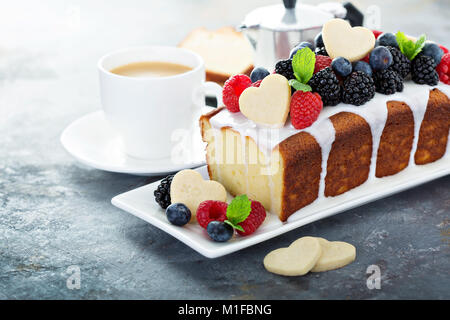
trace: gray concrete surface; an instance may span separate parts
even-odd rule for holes
[[[421,186],[306,226],[223,258],[209,260],[158,229],[112,206],[109,201],[115,195],[146,184],[154,179],[98,171],[79,164],[65,152],[59,143],[59,135],[68,124],[80,116],[100,108],[96,68],[96,60],[107,51],[132,45],[153,44],[177,44],[193,27],[204,26],[212,28],[238,24],[245,14],[256,6],[275,1],[192,1],[0,1],[0,299],[279,299],[390,299],[405,298],[450,299],[449,259],[450,255],[450,176],[445,177]],[[351,242],[358,248],[357,261],[343,269],[296,278],[284,278],[266,272],[262,265],[263,258],[269,251],[286,245],[304,234]],[[376,2],[381,8],[383,29],[393,31],[400,29],[411,34],[427,33],[430,38],[448,45],[450,6],[448,1],[417,1],[356,1],[363,9]],[[381,271],[381,289],[368,290],[366,269],[371,265],[378,265]],[[80,289],[68,289],[69,266],[80,269]]]

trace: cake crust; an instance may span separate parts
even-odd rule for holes
[[[413,114],[410,108],[406,103],[398,101],[389,101],[387,104],[387,110],[388,114],[385,126],[382,133],[377,153],[376,168],[375,176],[379,178],[395,174],[399,172],[408,166],[414,137],[414,119]]]
[[[336,196],[356,187],[360,185],[366,181],[369,175],[372,152],[372,133],[369,125],[361,116],[348,112],[341,112],[330,117],[330,119],[335,129],[335,138],[328,158],[327,167],[327,173],[325,179],[325,196]]]
[[[416,164],[421,165],[433,162],[443,157],[446,151],[450,125],[450,101],[448,97],[438,89],[431,90],[428,105],[423,120],[421,124],[417,148],[414,158]]]
[[[312,135],[306,132],[301,132],[286,139],[279,144],[279,149],[283,162],[284,171],[283,176],[282,207],[279,215],[280,221],[286,221],[291,214],[298,210],[299,207],[303,207],[313,202],[318,197],[320,181],[320,177],[322,169],[322,155],[320,146]]]

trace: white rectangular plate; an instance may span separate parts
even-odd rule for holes
[[[409,167],[397,174],[389,177],[368,181],[362,185],[339,196],[319,199],[313,203],[290,216],[287,222],[282,223],[276,215],[269,213],[260,228],[252,235],[244,237],[236,235],[229,241],[225,243],[218,243],[211,240],[205,230],[196,223],[190,223],[182,228],[170,224],[167,220],[164,212],[154,200],[153,192],[157,188],[159,181],[147,185],[116,196],[112,200],[112,204],[144,220],[170,234],[206,257],[215,258],[237,251],[277,236],[304,225],[364,204],[393,194],[446,175],[450,173],[450,160],[449,155],[431,164]],[[195,169],[199,171],[205,179],[209,179],[206,166]]]

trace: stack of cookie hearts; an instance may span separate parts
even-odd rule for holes
[[[346,242],[336,241],[331,242],[325,239],[307,236],[294,241],[289,247],[277,249],[269,253],[264,259],[264,266],[270,272],[286,276],[299,276],[304,275],[309,272],[320,272],[332,270],[342,267],[354,261],[356,256],[356,250],[354,246]]]
[[[228,205],[227,201],[227,193],[225,189],[219,182],[207,180],[205,181],[197,171],[191,170],[182,170],[176,174],[164,178],[154,192],[156,202],[165,210],[168,221],[177,226],[182,226],[187,224],[188,222],[196,220],[201,227],[205,228],[211,239],[218,242],[225,242],[231,239],[236,232],[242,236],[247,236],[255,232],[263,222],[266,216],[266,211],[260,202],[249,200],[247,195],[241,195],[234,198]]]

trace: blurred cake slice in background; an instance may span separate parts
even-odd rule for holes
[[[231,27],[225,27],[212,31],[205,28],[198,28],[192,31],[179,45],[179,47],[191,50],[199,54],[205,60],[206,76],[206,80],[216,82],[222,85],[231,75],[238,74],[250,74],[253,68],[253,54],[251,46],[242,34]]]

